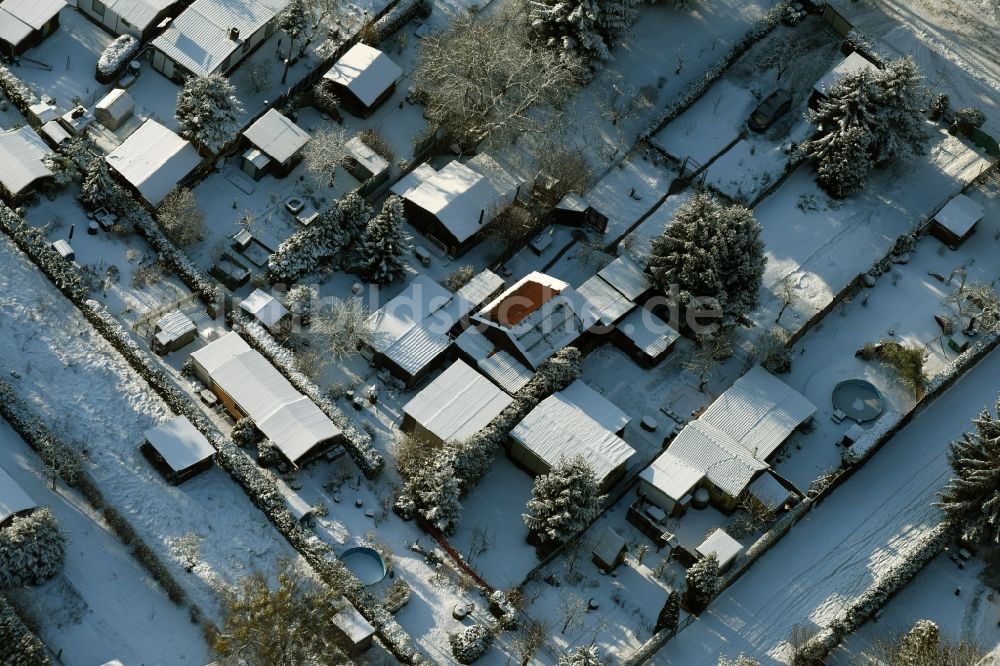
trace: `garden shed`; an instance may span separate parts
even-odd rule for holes
[[[134,100],[124,88],[115,88],[96,103],[94,114],[96,120],[106,128],[113,131],[117,129],[134,114]]]
[[[974,233],[978,223],[984,216],[985,212],[983,206],[965,194],[960,193],[950,199],[946,205],[934,215],[931,222],[930,233],[949,246],[957,246]]]
[[[639,303],[646,299],[653,291],[653,287],[642,267],[630,258],[622,256],[617,258],[599,271],[596,274],[632,302]]]
[[[171,11],[179,3],[175,0],[108,0],[104,3],[100,0],[78,0],[77,9],[97,24],[116,35],[130,34],[143,42],[152,36],[157,26]]]
[[[310,139],[310,135],[290,119],[278,111],[272,108],[247,128],[242,135],[252,147],[243,153],[241,169],[258,181],[268,170],[278,176],[285,176],[292,170],[300,158],[302,149]],[[261,161],[255,159],[258,152],[268,158],[261,169]]]
[[[258,288],[253,291],[249,296],[240,302],[240,308],[245,312],[251,315],[267,329],[272,332],[277,331],[290,317],[290,313],[277,298]]]
[[[5,55],[9,57],[18,55],[38,44],[59,27],[59,12],[68,5],[64,0],[3,0],[0,4],[0,47]]]
[[[32,192],[39,182],[53,175],[43,159],[53,153],[36,131],[27,125],[16,129],[0,133],[0,184],[6,197],[10,203],[17,203]]]
[[[166,477],[172,484],[179,484],[210,467],[215,450],[205,437],[190,421],[186,416],[179,416],[144,432],[145,441],[141,447],[142,452]]]
[[[357,657],[370,647],[375,633],[375,629],[352,604],[344,600],[344,608],[334,616],[333,622],[336,629],[340,632],[347,642],[347,652],[349,657]]]
[[[403,75],[403,71],[388,55],[377,49],[362,43],[357,43],[344,54],[323,77],[351,113],[363,117],[370,115],[373,111],[393,94],[396,84]]]
[[[610,573],[623,562],[627,548],[626,540],[610,527],[606,527],[594,547],[592,553],[592,560],[604,573]]]
[[[133,188],[152,206],[156,206],[200,164],[201,159],[193,145],[156,121],[149,118],[105,158],[109,166],[128,184]]]
[[[355,136],[346,143],[345,147],[348,153],[345,163],[345,169],[362,184],[362,195],[383,184],[388,178],[390,173],[390,165],[388,161],[363,142],[359,136]]]
[[[726,571],[735,559],[743,549],[742,545],[721,528],[717,528],[713,533],[708,536],[696,549],[697,554],[702,558],[714,553],[718,557],[720,573]]]
[[[0,466],[0,528],[16,516],[27,514],[38,506],[4,468]]]
[[[191,319],[179,311],[173,311],[166,314],[157,321],[154,328],[153,348],[155,352],[163,354],[178,350],[194,341],[197,336],[197,328]]]
[[[680,337],[679,333],[647,308],[638,307],[616,324],[613,336],[614,341],[640,365],[644,367],[653,367],[662,361],[673,349],[676,342]]]
[[[604,327],[611,327],[635,307],[634,303],[598,275],[594,275],[577,287],[576,291],[582,298],[589,315]]]
[[[858,52],[853,52],[822,76],[816,83],[813,88],[808,104],[812,108],[817,108],[820,101],[825,99],[836,82],[843,76],[865,70],[878,71],[878,67]]]

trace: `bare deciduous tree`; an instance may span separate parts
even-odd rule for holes
[[[348,139],[346,132],[339,125],[334,125],[330,128],[313,133],[311,140],[303,147],[303,163],[306,169],[315,179],[318,186],[323,187],[331,186],[334,181],[337,167],[341,165],[348,153],[346,146]]]
[[[178,246],[184,247],[201,240],[204,234],[204,215],[193,193],[188,188],[178,188],[170,192],[164,199],[157,211],[157,219],[165,234]]]
[[[588,601],[576,593],[568,590],[560,599],[558,606],[558,611],[563,622],[561,630],[561,634],[565,634],[568,629],[576,625],[587,611],[588,607]]]

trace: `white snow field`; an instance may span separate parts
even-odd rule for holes
[[[708,612],[663,647],[650,663],[683,666],[716,666],[720,655],[734,656],[741,652],[758,658],[765,664],[784,663],[785,646],[794,625],[824,627],[886,570],[901,561],[913,543],[940,521],[940,511],[932,506],[937,493],[950,476],[946,455],[948,443],[970,427],[970,420],[983,408],[994,404],[1000,384],[1000,352],[994,351],[917,417],[845,483],[754,564],[750,571],[713,602]]]
[[[53,430],[68,441],[78,443],[89,463],[88,469],[109,502],[118,508],[169,568],[172,574],[209,618],[218,621],[216,583],[232,584],[238,577],[258,570],[272,574],[280,557],[294,557],[296,553],[223,470],[214,467],[179,486],[169,485],[137,449],[144,431],[171,416],[168,408],[83,317],[4,236],[0,241],[0,294],[0,357],[5,359],[4,370],[19,375],[10,379],[15,391],[45,419]],[[189,574],[171,554],[171,541],[192,532],[202,537],[200,562]]]

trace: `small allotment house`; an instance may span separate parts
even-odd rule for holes
[[[697,547],[696,552],[700,559],[715,553],[718,560],[720,572],[725,572],[743,549],[742,545],[721,528],[717,528]]]
[[[455,340],[455,345],[462,357],[470,363],[474,363],[482,373],[509,394],[514,395],[532,379],[534,373],[507,352],[498,348],[475,327],[470,327],[461,333]]]
[[[613,334],[613,340],[641,366],[649,368],[658,364],[672,351],[681,334],[645,307],[638,307],[616,324]]]
[[[249,296],[240,302],[240,308],[253,317],[270,332],[275,332],[290,319],[290,313],[279,300],[261,289],[255,289]]]
[[[106,30],[115,35],[131,35],[144,42],[153,35],[158,25],[173,12],[180,3],[176,0],[96,0],[79,0],[77,7],[83,14]]]
[[[347,642],[347,652],[349,657],[357,657],[371,646],[375,632],[374,628],[351,603],[345,600],[343,609],[334,616],[333,621],[334,626]]]
[[[191,319],[178,310],[163,315],[156,323],[154,329],[153,348],[157,353],[164,354],[180,349],[194,341],[197,336],[197,327]]]
[[[624,476],[628,462],[636,452],[621,437],[631,417],[587,385],[578,379],[565,389],[551,395],[536,406],[511,432],[510,457],[534,475],[546,474],[562,460],[580,454],[593,469],[603,493]]]
[[[349,49],[324,76],[324,80],[349,111],[355,115],[365,117],[369,115],[392,95],[398,82],[403,74],[402,69],[382,51],[359,42]]]
[[[172,484],[179,484],[210,467],[215,450],[204,436],[190,421],[186,416],[178,416],[144,433],[145,441],[140,447],[145,456],[157,467]]]
[[[418,230],[453,256],[458,256],[476,244],[486,228],[505,207],[514,201],[524,180],[512,173],[486,154],[479,154],[465,163],[454,160],[437,172],[429,165],[421,165],[392,188],[403,199],[408,219]]]
[[[361,140],[360,136],[355,136],[346,143],[345,147],[348,153],[344,164],[345,169],[362,184],[359,192],[362,196],[367,194],[387,181],[390,173],[390,167],[389,162]]]
[[[41,137],[31,127],[23,126],[17,129],[0,133],[0,186],[9,203],[17,203],[30,195],[41,182],[53,175],[44,162],[45,157],[51,155],[52,151]]]
[[[0,50],[4,56],[11,57],[18,55],[37,45],[58,28],[60,11],[68,5],[64,0],[3,0],[0,4]]]
[[[241,169],[257,180],[269,172],[279,177],[286,176],[299,161],[302,149],[310,139],[310,135],[291,120],[275,109],[270,109],[243,132],[243,138],[252,145],[242,154]]]
[[[604,573],[610,573],[623,562],[627,548],[626,540],[610,527],[606,527],[592,551],[592,560]]]
[[[124,88],[116,88],[111,91],[99,101],[95,106],[94,114],[95,120],[108,129],[114,131],[119,129],[134,113],[134,100]]]
[[[171,190],[181,184],[202,161],[192,144],[156,121],[149,118],[114,150],[104,158],[110,167],[151,206],[158,206]]]
[[[0,529],[15,517],[28,514],[38,506],[4,468],[0,466]]]
[[[983,206],[968,196],[960,193],[952,198],[943,208],[936,213],[932,219],[930,229],[931,234],[949,246],[958,246],[974,233],[978,223],[984,216],[985,212]]]
[[[513,399],[484,376],[461,360],[457,360],[453,364],[409,401],[405,406],[402,430],[433,445],[440,445],[448,441],[461,441],[478,433],[507,407]]]

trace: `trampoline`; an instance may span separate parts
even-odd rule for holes
[[[857,379],[851,379],[840,382],[833,390],[832,399],[834,408],[839,410],[858,423],[874,420],[883,412],[883,398],[880,392],[868,381]]]

